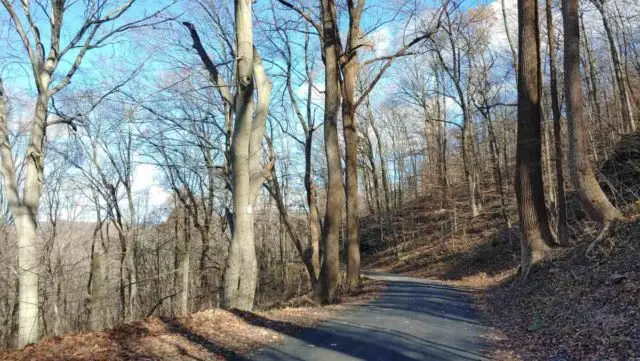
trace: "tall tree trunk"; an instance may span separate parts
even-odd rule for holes
[[[555,191],[553,185],[553,174],[551,162],[551,149],[550,140],[551,136],[550,127],[549,128],[550,123],[545,114],[544,108],[542,108],[542,116],[543,128],[544,132],[543,137],[544,142],[543,145],[543,155],[544,173],[546,173],[546,178],[547,194],[548,202],[555,203]]]
[[[106,260],[102,250],[98,248],[98,241],[96,236],[94,234],[93,244],[92,244],[90,280],[88,284],[89,299],[88,306],[88,328],[93,331],[103,330],[105,322],[104,318],[105,316],[101,308],[102,303],[106,301],[104,298],[105,280],[105,264]]]
[[[380,188],[378,176],[378,169],[374,154],[372,145],[369,137],[367,134],[367,142],[368,152],[367,157],[369,161],[370,167],[370,180],[372,184],[372,201],[374,208],[374,212],[380,214],[382,211],[381,197],[380,192]]]
[[[477,202],[476,183],[473,149],[473,139],[471,135],[471,121],[466,106],[462,108],[463,116],[462,139],[461,143],[462,149],[463,167],[469,193],[470,203],[472,210],[472,216],[476,217],[481,213]]]
[[[251,4],[246,0],[235,0],[236,42],[238,55],[237,70],[237,88],[235,110],[235,122],[232,145],[232,200],[234,216],[234,229],[225,272],[224,287],[223,308],[237,308],[243,310],[251,310],[253,306],[257,276],[257,262],[255,253],[254,238],[253,195],[250,193],[251,181],[249,153],[254,104],[252,99],[254,90],[252,21],[251,14]]]
[[[362,175],[362,180],[364,191],[364,200],[369,214],[377,214],[377,208],[374,204],[374,199],[375,197],[373,193],[373,186],[371,178],[371,169],[368,165],[364,165],[361,167]]]
[[[308,244],[306,248],[302,246],[302,242],[293,228],[287,225],[291,237],[306,267],[309,275],[314,297],[320,299],[319,275],[320,271],[320,249],[321,227],[316,188],[313,179],[313,171],[312,158],[314,134],[316,128],[312,108],[312,102],[314,87],[312,65],[309,59],[309,45],[310,37],[306,33],[304,47],[304,61],[307,84],[306,99],[306,119],[300,110],[292,83],[292,56],[287,36],[286,50],[283,54],[287,63],[287,72],[286,85],[292,106],[303,130],[305,135],[304,146],[305,167],[304,184],[308,211],[307,215],[308,229]],[[280,191],[275,171],[273,170],[272,185],[269,189],[276,199],[279,208],[281,215],[286,212]],[[275,158],[272,142],[269,142],[270,150]],[[284,218],[285,223],[289,222],[287,214]]]
[[[18,317],[19,323],[18,343],[20,347],[37,341],[40,337],[39,332],[39,269],[40,265],[38,261],[36,246],[36,223],[35,214],[33,214],[24,206],[13,211],[17,231],[18,255],[18,272],[20,300]]]
[[[313,294],[316,299],[320,297],[321,288],[319,283],[320,265],[320,250],[321,230],[320,217],[317,202],[317,193],[312,176],[312,163],[311,154],[312,156],[313,132],[310,130],[307,135],[305,145],[305,186],[307,201],[307,205],[309,209],[308,219],[309,227],[309,244],[308,255],[303,256],[309,259],[311,269],[313,270],[313,277],[311,278]],[[311,114],[309,110],[308,115]]]
[[[620,213],[610,202],[601,189],[590,165],[587,154],[585,134],[584,111],[580,72],[580,42],[579,19],[579,0],[563,0],[564,54],[565,90],[565,97],[567,105],[567,114],[569,138],[569,169],[572,182],[588,214],[595,220],[601,222],[608,222],[621,217]]]
[[[521,233],[521,274],[523,278],[527,276],[532,266],[544,258],[552,238],[546,211],[541,163],[541,86],[540,53],[538,18],[538,10],[536,1],[530,0],[518,0],[519,29],[518,74],[518,120],[516,170],[516,191],[520,221]]]
[[[233,96],[203,46],[193,24],[183,23],[190,32],[194,47],[206,68],[225,105],[225,110],[232,109],[235,115],[230,156],[233,215],[229,226],[232,236],[224,273],[222,306],[226,308],[236,308],[242,310],[252,310],[254,302],[258,273],[254,235],[254,208],[256,199],[263,184],[265,169],[260,165],[262,145],[269,108],[271,84],[265,73],[261,58],[253,45],[252,16],[252,2],[248,0],[235,0],[236,63],[235,86],[236,92]],[[230,114],[225,111],[225,129],[230,128]],[[253,98],[257,89],[257,105]],[[273,163],[266,166],[273,167]]]
[[[551,99],[551,104],[553,120],[553,125],[555,153],[556,189],[556,205],[558,217],[557,222],[558,243],[563,246],[569,245],[569,233],[567,221],[567,213],[564,181],[562,137],[560,108],[557,79],[557,72],[555,52],[555,40],[553,23],[552,4],[552,0],[546,0],[546,12],[547,40],[549,48],[550,81]]]
[[[611,59],[613,64],[615,79],[619,93],[623,120],[625,127],[629,127],[630,131],[635,131],[636,129],[635,121],[631,102],[627,86],[627,83],[622,66],[618,45],[609,22],[609,17],[606,5],[603,0],[591,0],[600,14],[601,15],[604,28],[609,43]],[[575,41],[579,41],[578,37]],[[579,29],[577,31],[579,34]]]
[[[349,16],[349,28],[346,47],[346,61],[341,65],[342,75],[342,106],[343,128],[345,145],[346,185],[345,189],[346,199],[347,241],[348,248],[347,253],[347,274],[346,285],[348,289],[353,289],[359,284],[360,276],[359,206],[357,160],[358,144],[355,93],[356,82],[360,66],[358,60],[358,48],[361,42],[362,33],[360,27],[360,22],[364,5],[364,0],[348,0],[347,4]],[[335,38],[340,42],[339,35]],[[340,34],[337,28],[335,34]]]
[[[505,0],[501,0],[501,6],[503,21],[505,32],[510,49],[512,56],[513,63],[514,69],[517,74],[518,64],[518,58],[517,51],[511,36],[510,30],[508,24],[508,19],[506,11]]]
[[[215,297],[212,293],[216,292],[214,285],[214,274],[211,269],[211,265],[209,261],[210,257],[212,243],[210,235],[210,226],[204,226],[199,231],[201,237],[202,245],[199,262],[200,282],[201,293],[199,297],[199,307],[202,308],[207,309],[215,307],[212,301]]]
[[[378,156],[380,160],[381,179],[383,191],[384,199],[384,211],[390,212],[391,208],[391,198],[388,181],[386,163],[386,158],[383,151],[382,146],[382,141],[380,132],[375,122],[374,118],[371,114],[369,118],[370,124],[374,133],[376,140],[376,145],[378,152]]]
[[[445,124],[447,115],[446,108],[446,99],[444,93],[444,85],[441,79],[438,71],[439,67],[436,66],[434,70],[436,83],[436,112],[438,123],[438,161],[439,165],[438,169],[439,173],[439,179],[441,186],[441,208],[447,208],[449,200],[449,186],[447,164],[447,129]],[[443,101],[441,105],[440,94],[441,90],[443,95]]]
[[[124,183],[127,198],[127,202],[129,213],[129,224],[127,228],[126,236],[128,245],[127,246],[128,253],[127,258],[129,277],[129,301],[130,315],[131,319],[137,319],[140,310],[140,306],[138,290],[138,277],[137,256],[138,250],[137,235],[137,218],[132,188],[132,179],[130,178]],[[126,158],[128,162],[127,166],[131,169],[132,136],[131,123],[128,122],[129,130],[127,136]]]
[[[356,78],[358,70],[357,55],[354,49],[354,53],[349,56],[350,60],[342,67],[343,71],[343,92],[342,107],[343,129],[345,144],[345,159],[346,175],[345,182],[347,234],[347,274],[346,285],[348,289],[353,289],[359,284],[360,278],[360,250],[359,227],[359,208],[357,158],[358,142],[357,129],[356,131],[355,92]],[[349,43],[357,42],[357,31],[350,29],[349,36]]]
[[[457,104],[461,108],[463,120],[461,139],[463,170],[468,189],[470,205],[472,209],[472,214],[474,218],[480,214],[481,207],[477,200],[477,176],[475,168],[475,151],[473,131],[473,121],[469,112],[468,89],[465,91],[462,78],[461,69],[462,67],[459,49],[454,38],[450,35],[448,38],[452,53],[453,59],[450,61],[444,58],[440,51],[436,51],[440,64],[447,73],[453,82],[457,96]],[[453,68],[448,65],[449,61],[453,63]]]
[[[336,36],[337,32],[336,3],[332,0],[321,0],[321,13],[323,29],[323,39],[322,50],[325,63],[325,100],[324,123],[325,152],[327,161],[328,183],[326,208],[324,225],[322,232],[323,255],[320,278],[322,290],[321,294],[322,302],[327,303],[333,303],[336,299],[336,289],[339,279],[339,236],[342,219],[342,210],[344,206],[344,192],[339,144],[337,130],[337,119],[340,106],[340,85],[337,53],[340,39]]]
[[[41,195],[43,174],[44,146],[47,112],[49,97],[44,90],[38,97],[36,104],[34,117],[31,123],[31,138],[25,161],[26,173],[23,192],[23,201],[19,200],[15,180],[9,180],[10,177],[16,179],[13,170],[5,175],[5,187],[16,187],[16,189],[6,190],[15,194],[8,197],[11,210],[15,220],[18,250],[18,274],[20,299],[18,317],[19,328],[18,335],[18,347],[36,342],[40,338],[39,321],[39,268],[40,268],[36,238],[37,222],[37,214]],[[5,151],[11,151],[2,149],[3,174],[14,164],[8,165]],[[10,147],[7,136],[2,138],[2,148]],[[42,81],[48,83],[48,78]],[[8,119],[5,119],[5,127]]]
[[[490,151],[490,157],[494,174],[495,182],[499,192],[501,205],[501,213],[506,225],[511,229],[511,223],[506,205],[506,197],[504,189],[504,184],[501,165],[500,164],[500,150],[495,133],[493,122],[490,109],[488,109],[481,111],[487,122]]]
[[[179,250],[179,260],[178,271],[180,275],[180,282],[181,280],[179,295],[179,314],[184,315],[189,313],[188,301],[189,297],[189,280],[190,258],[190,249],[191,229],[189,211],[187,207],[183,207],[184,212],[182,226],[183,224],[183,237],[181,246]],[[194,204],[189,206],[195,206]]]
[[[505,181],[505,186],[508,187],[511,182],[509,164],[509,156],[508,158],[509,150],[509,146],[507,141],[509,133],[507,127],[507,118],[506,113],[503,113],[502,124],[502,140],[503,138],[502,147],[502,154],[503,158],[504,170],[503,174]]]
[[[127,244],[125,258],[127,275],[128,303],[128,316],[130,321],[136,319],[138,314],[138,282],[135,252],[135,248],[136,246],[134,236],[128,231],[125,236]]]
[[[91,260],[89,278],[87,285],[87,295],[88,327],[90,330],[97,331],[103,329],[106,323],[104,319],[105,317],[103,305],[106,300],[106,265],[108,248],[104,246],[104,238],[102,229],[103,223],[99,201],[99,197],[98,192],[92,189],[92,193],[96,210],[96,225],[93,232],[91,250]]]
[[[232,200],[234,216],[233,233],[224,278],[222,307],[244,310],[251,310],[253,306],[258,274],[254,235],[254,207],[257,196],[264,181],[262,168],[260,164],[262,143],[268,113],[271,84],[266,77],[260,57],[253,45],[251,0],[235,0],[235,7],[237,59],[236,69],[235,120],[231,153],[232,163]],[[253,98],[256,88],[258,92],[258,104],[254,104]]]
[[[281,221],[284,225],[287,233],[291,239],[305,266],[311,283],[314,295],[318,292],[319,272],[319,258],[317,244],[314,244],[312,239],[308,247],[304,247],[300,238],[294,228],[289,217],[287,208],[285,204],[278,179],[277,174],[274,170],[269,181],[269,185],[268,189],[276,203],[276,206],[279,210]],[[274,149],[270,150],[275,153]]]
[[[313,76],[312,63],[309,59],[309,36],[305,36],[305,69],[308,84],[307,89],[306,116],[306,132],[304,152],[305,152],[305,175],[304,182],[306,194],[307,204],[309,211],[308,215],[309,233],[308,237],[309,247],[305,256],[306,258],[310,259],[311,268],[313,269],[312,288],[314,299],[320,299],[321,295],[320,274],[320,255],[321,227],[317,191],[313,178],[313,167],[312,163],[313,141],[315,129],[314,118],[312,113],[313,83]],[[291,99],[295,99],[292,89],[289,82],[290,95]],[[304,124],[304,119],[300,117],[301,124]]]
[[[440,122],[430,119],[428,109],[423,104],[423,111],[425,118],[424,127],[426,147],[425,151],[426,159],[426,164],[422,170],[427,178],[427,182],[432,185],[434,181],[436,185],[439,181],[438,176],[440,175],[439,170],[439,154],[438,149],[439,135],[438,131],[439,131]],[[437,113],[436,118],[440,115]]]
[[[595,111],[595,119],[599,127],[599,131],[602,142],[601,146],[604,157],[608,159],[607,152],[607,133],[604,127],[604,120],[602,116],[602,112],[599,98],[598,87],[598,78],[596,74],[596,66],[590,46],[588,37],[585,30],[583,15],[582,13],[580,16],[580,24],[582,31],[582,37],[584,40],[586,59],[586,68],[588,68],[587,87],[591,102]]]

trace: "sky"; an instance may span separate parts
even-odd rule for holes
[[[29,121],[32,115],[36,91],[26,53],[16,33],[14,25],[4,7],[0,7],[0,41],[6,45],[5,55],[0,58],[0,71],[9,94],[13,112],[13,121],[10,125],[14,131],[24,127]],[[124,75],[130,74],[135,68],[132,64],[144,62],[143,56],[149,56],[147,52],[136,54],[137,38],[132,42],[123,34],[101,48],[89,51],[67,89],[82,87],[92,88],[100,92],[101,88],[108,88],[110,83]],[[143,198],[148,198],[151,207],[159,207],[169,199],[169,194],[160,183],[162,170],[144,162],[143,156],[139,154],[135,163],[133,190]],[[115,27],[133,20],[142,18],[171,3],[165,1],[140,0],[114,24],[108,24],[101,29],[96,38]],[[83,23],[83,2],[76,2],[65,14],[61,39],[62,49],[66,46]],[[47,50],[50,42],[50,30],[43,12],[32,2],[33,18],[38,25]],[[70,68],[78,52],[72,49],[63,59],[58,68],[54,77],[54,85]],[[67,136],[68,132],[58,130],[59,126],[48,128],[48,138],[58,141]],[[85,209],[91,202],[87,199],[77,199],[75,210],[66,212],[68,216],[77,216],[79,209]],[[20,5],[17,1],[16,12],[20,15],[23,26],[28,26]],[[94,219],[93,214],[79,212],[81,218]],[[22,153],[16,150],[13,155],[20,160]],[[145,36],[139,30],[135,37]],[[45,168],[46,173],[57,171]],[[66,89],[58,94],[64,97]]]
[[[89,52],[69,88],[73,88],[77,84],[100,87],[102,78],[115,80],[124,73],[132,72],[132,64],[145,61],[144,57],[151,55],[148,48],[141,51],[137,47],[145,43],[139,41],[145,34],[136,34],[133,41],[125,40],[124,36],[115,39],[116,41],[102,48]],[[0,70],[11,95],[14,107],[20,110],[13,115],[17,121],[14,129],[25,125],[31,117],[33,100],[35,90],[31,78],[30,69],[27,65],[24,50],[17,41],[16,34],[4,10],[0,15],[0,39],[5,41],[11,46],[10,58],[2,61]],[[142,154],[138,154],[134,174],[134,189],[143,199],[147,194],[150,207],[160,207],[170,199],[170,194],[163,185],[163,171],[157,167],[146,162]],[[382,56],[394,52],[401,44],[404,30],[398,23],[393,21],[379,27],[367,36],[373,45],[373,49],[363,52],[362,57]],[[120,23],[143,17],[168,4],[166,1],[139,0],[123,18]],[[77,4],[66,14],[62,37],[62,45],[68,43],[83,21],[81,6]],[[393,3],[368,1],[371,11],[364,13],[363,24],[365,30],[377,25],[371,19],[388,16],[393,10]],[[32,5],[35,21],[41,23],[42,38],[49,38],[49,31],[42,12]],[[322,104],[322,73],[319,71],[315,80],[316,89],[313,94],[313,101],[317,104]],[[75,57],[75,52],[71,51],[60,65],[57,74],[65,74]],[[161,65],[155,63],[144,67],[146,72],[161,72]],[[297,85],[296,92],[302,98],[306,93],[307,83]],[[187,6],[173,7],[173,12],[194,11]],[[65,132],[56,132],[50,128],[50,138],[64,136]],[[384,102],[385,92],[378,92],[376,97],[378,102]],[[428,10],[422,10],[423,17],[427,18],[431,15]],[[191,20],[188,13],[181,17]],[[496,34],[504,31],[496,28]],[[383,89],[384,82],[378,86]],[[26,24],[24,16],[21,21]],[[83,208],[87,205],[77,204]]]
[[[132,32],[133,38],[118,37],[116,41],[102,48],[91,51],[86,57],[80,70],[69,87],[81,86],[98,88],[105,87],[132,72],[138,64],[145,63],[142,73],[147,82],[164,78],[175,69],[163,62],[163,52],[187,39],[159,39],[151,32],[159,29],[146,29],[141,31]],[[19,110],[14,116],[16,121],[13,129],[25,124],[30,117],[35,92],[26,63],[26,57],[5,11],[0,11],[0,42],[4,42],[7,55],[0,55],[0,70],[12,99],[13,106]],[[133,189],[143,198],[148,195],[150,207],[160,207],[170,199],[170,193],[163,184],[163,171],[146,160],[142,152],[136,155]],[[398,22],[391,21],[378,27],[367,36],[374,48],[362,52],[361,58],[387,55],[394,52],[402,43],[405,30]],[[482,3],[486,4],[495,11],[497,18],[491,29],[491,46],[501,52],[510,51],[501,15],[502,8],[500,0],[485,2],[470,0],[463,6],[472,7]],[[376,25],[373,21],[380,15],[388,18],[395,10],[396,3],[372,0],[367,2],[368,7],[363,20],[364,29],[370,29]],[[167,1],[139,0],[122,21],[140,18],[170,3]],[[66,17],[63,33],[63,44],[67,43],[81,23],[80,1]],[[395,84],[394,71],[389,71],[385,80],[378,85],[379,91],[373,93],[377,103],[383,103]],[[517,19],[516,0],[505,0],[512,38],[517,42]],[[204,24],[192,16],[194,9],[185,1],[172,8],[171,14],[182,14],[179,20],[193,21],[197,24]],[[313,103],[322,104],[322,70],[316,72]],[[160,31],[173,36],[180,33],[180,24],[172,23],[159,26]],[[70,52],[65,62],[60,65],[58,74],[64,74],[71,64],[74,54]],[[306,97],[307,83],[296,84],[295,93],[302,98]],[[265,6],[270,5],[260,0],[254,8],[264,16]],[[428,19],[433,14],[426,8],[419,12],[422,18]],[[42,22],[46,20],[41,13],[35,12],[36,21]],[[450,113],[457,113],[454,104],[449,101]],[[179,58],[183,53],[177,52],[169,55]],[[43,26],[43,34],[47,37],[47,26]],[[295,144],[283,144],[282,147],[295,147]],[[268,71],[280,71],[274,67],[268,67]],[[274,76],[274,82],[279,82],[281,78]],[[56,136],[52,128],[49,136]],[[314,66],[322,64],[318,60]],[[598,20],[589,18],[588,22]]]

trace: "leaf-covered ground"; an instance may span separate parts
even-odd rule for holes
[[[640,358],[640,223],[634,222],[616,225],[611,236],[598,248],[593,258],[587,258],[585,254],[586,244],[571,249],[555,251],[551,260],[542,265],[529,276],[525,283],[521,283],[514,277],[505,279],[499,286],[488,289],[483,298],[486,309],[485,313],[504,337],[497,337],[498,355],[505,359],[520,357],[525,360],[631,360]]]
[[[614,225],[610,236],[597,247],[591,257],[584,256],[587,246],[597,235],[597,229],[585,221],[571,223],[573,247],[553,250],[550,260],[535,268],[524,283],[519,282],[516,274],[520,255],[517,227],[506,229],[499,205],[495,200],[486,204],[481,216],[473,218],[467,212],[436,209],[430,205],[438,203],[427,198],[412,203],[383,219],[374,216],[365,218],[363,234],[370,237],[369,250],[364,259],[366,266],[385,271],[439,280],[468,288],[474,291],[486,321],[494,330],[488,337],[493,344],[492,358],[502,360],[640,360],[640,223],[634,219]],[[570,218],[574,220],[578,218],[579,208],[571,198]],[[512,218],[516,220],[513,204],[508,210]]]
[[[302,328],[326,319],[338,312],[374,298],[384,288],[384,282],[365,280],[361,288],[343,297],[340,305],[324,307],[289,307],[254,313],[216,309],[204,311],[177,318],[165,318],[151,317],[142,321],[129,323],[110,330],[72,334],[59,338],[47,338],[34,345],[30,345],[21,350],[0,352],[0,359],[8,361],[28,361],[133,360],[176,360],[181,361],[242,359],[242,356],[253,349],[279,342],[282,334],[296,333]],[[292,305],[303,303],[304,299],[288,303]]]

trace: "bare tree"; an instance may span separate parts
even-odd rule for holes
[[[544,258],[548,249],[548,245],[553,244],[552,236],[548,220],[545,203],[541,163],[541,84],[540,51],[538,8],[536,2],[531,0],[518,0],[519,26],[518,77],[518,136],[516,162],[516,191],[521,231],[521,275],[524,279],[528,274],[532,266]]]
[[[482,207],[478,192],[478,171],[475,160],[475,140],[473,126],[473,116],[471,106],[471,100],[474,90],[471,85],[471,79],[472,75],[465,63],[470,63],[473,51],[473,41],[475,25],[482,21],[482,13],[467,13],[455,8],[456,11],[447,12],[443,28],[445,35],[441,40],[442,44],[434,44],[436,54],[442,68],[452,82],[454,87],[453,94],[448,96],[460,107],[462,114],[462,130],[461,141],[463,166],[469,194],[469,198],[473,216],[478,216]]]
[[[556,64],[556,48],[553,22],[552,1],[546,0],[545,4],[547,35],[547,39],[550,75],[551,108],[552,110],[555,152],[556,184],[556,205],[558,217],[557,222],[558,240],[559,244],[564,246],[568,245],[568,241],[569,233],[567,221],[567,210],[565,194],[563,162],[564,164],[564,159],[562,141],[561,116],[560,111],[560,102],[558,92],[557,67]]]
[[[613,65],[615,78],[614,79],[619,92],[623,121],[630,131],[635,131],[636,129],[632,102],[629,92],[627,78],[624,71],[618,44],[611,25],[609,12],[607,8],[607,0],[591,0],[591,2],[596,8],[601,15],[604,29],[608,39],[611,59]]]
[[[358,107],[365,101],[386,72],[396,59],[408,55],[410,50],[433,36],[439,30],[441,19],[448,5],[443,5],[434,15],[428,23],[425,29],[418,27],[414,38],[401,46],[391,54],[360,61],[357,54],[368,45],[361,27],[361,21],[365,8],[365,0],[348,0],[346,4],[349,22],[348,32],[345,45],[343,47],[339,27],[335,26],[332,33],[326,33],[326,29],[322,28],[321,42],[324,44],[328,42],[335,43],[335,48],[338,53],[338,65],[341,76],[338,78],[341,97],[343,128],[345,144],[345,181],[347,232],[347,288],[353,288],[359,284],[360,276],[359,196],[358,185],[358,137],[356,116]],[[377,64],[382,64],[375,74],[371,77],[371,81],[362,87],[360,97],[356,99],[356,91],[357,79],[361,68],[370,67]],[[312,17],[301,8],[283,0],[278,1],[289,8],[294,10],[306,20],[312,24],[319,34],[321,27]],[[337,5],[335,1],[331,1],[329,5],[331,11],[337,14]],[[326,14],[322,12],[324,25]],[[325,36],[332,36],[326,40]],[[334,21],[338,23],[337,17]],[[323,59],[327,57],[324,53]]]
[[[569,135],[569,171],[574,188],[578,194],[588,214],[595,220],[606,224],[621,217],[620,213],[607,198],[600,187],[589,162],[585,142],[585,134],[586,128],[580,72],[580,39],[579,16],[579,2],[575,0],[563,0],[564,53],[565,95],[567,110],[567,123]]]
[[[131,8],[135,1],[130,0],[120,4],[113,4],[102,0],[92,1],[88,4],[84,13],[85,19],[66,45],[62,44],[63,19],[73,3],[69,4],[64,0],[50,1],[50,7],[46,12],[46,18],[50,20],[48,31],[41,31],[30,7],[43,5],[23,2],[22,15],[19,14],[16,6],[8,0],[2,0],[2,4],[9,14],[26,52],[32,69],[32,76],[38,93],[35,104],[34,115],[30,123],[29,143],[24,159],[26,171],[22,196],[20,197],[11,145],[9,141],[6,122],[4,126],[5,131],[0,131],[2,166],[5,188],[18,235],[19,258],[20,300],[18,345],[22,346],[37,341],[40,334],[38,325],[39,303],[38,280],[39,267],[38,260],[38,251],[36,243],[37,214],[42,191],[42,181],[44,177],[44,150],[46,135],[48,109],[51,98],[69,84],[79,68],[87,52],[107,43],[113,36],[131,29],[150,25],[159,21],[154,19],[161,11],[132,22],[119,25],[116,21]],[[59,64],[65,59],[73,55],[73,50],[78,50],[67,73],[54,85],[54,77]],[[45,43],[44,33],[50,37],[47,51]]]
[[[321,298],[324,303],[333,303],[336,299],[336,289],[339,279],[339,235],[342,218],[342,212],[344,201],[344,187],[342,181],[342,169],[337,130],[337,121],[340,104],[340,82],[338,53],[340,44],[338,35],[338,23],[336,11],[336,5],[334,0],[321,0],[322,40],[322,51],[325,67],[325,91],[324,124],[325,153],[327,161],[328,183],[326,209],[321,241],[324,251],[322,260],[320,277],[321,283]]]
[[[314,81],[312,71],[313,61],[310,57],[310,39],[308,23],[305,23],[304,34],[304,65],[303,80],[307,83],[304,100],[304,108],[300,105],[294,90],[294,60],[292,46],[293,42],[288,35],[289,30],[280,26],[273,10],[275,30],[280,37],[284,44],[273,44],[284,60],[286,65],[284,70],[286,75],[285,90],[288,96],[290,104],[303,132],[302,138],[291,133],[279,119],[278,123],[283,131],[303,147],[304,151],[304,185],[306,197],[308,232],[307,242],[303,242],[303,237],[296,232],[290,218],[275,167],[273,169],[267,187],[275,202],[287,231],[307,270],[314,295],[319,296],[321,291],[319,282],[320,266],[320,248],[321,228],[316,185],[313,179],[313,145],[315,133],[318,129],[313,112],[313,105]],[[272,159],[276,158],[276,151],[272,141],[268,141]]]
[[[260,162],[262,145],[269,108],[269,99],[271,84],[266,76],[260,56],[253,45],[252,14],[251,3],[246,0],[235,0],[237,72],[235,76],[235,94],[232,94],[204,49],[194,25],[184,22],[190,33],[195,48],[209,74],[212,81],[218,87],[221,98],[233,109],[235,116],[231,153],[233,208],[233,235],[224,276],[224,295],[222,305],[227,308],[236,308],[249,311],[253,308],[257,278],[257,264],[254,240],[254,221],[253,212],[256,198],[265,178]],[[257,92],[257,104],[253,99]]]
[[[357,164],[358,143],[356,114],[358,108],[368,97],[384,74],[391,66],[396,59],[407,55],[412,48],[433,37],[439,30],[443,14],[448,11],[446,2],[434,15],[431,22],[427,24],[425,29],[420,29],[414,37],[390,55],[369,59],[364,62],[358,61],[358,51],[366,45],[360,23],[365,7],[365,0],[347,0],[347,6],[349,17],[349,28],[344,52],[340,54],[340,68],[342,75],[342,107],[343,129],[345,144],[345,156],[346,176],[345,180],[347,227],[347,273],[346,286],[350,289],[355,287],[359,284],[360,276],[360,237],[358,177]],[[382,65],[370,82],[363,87],[361,96],[356,99],[356,83],[358,74],[362,66],[368,66],[382,61]],[[336,42],[340,45],[340,30],[336,29]]]

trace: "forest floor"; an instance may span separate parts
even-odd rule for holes
[[[107,360],[111,361],[130,360],[224,360],[243,359],[243,355],[254,349],[280,343],[284,334],[295,334],[305,328],[334,316],[375,298],[385,287],[383,281],[365,280],[360,288],[349,294],[341,295],[341,304],[327,307],[311,307],[307,297],[292,300],[284,304],[282,308],[259,312],[226,311],[219,309],[207,310],[176,318],[151,317],[144,320],[128,323],[109,330],[94,332],[84,332],[58,337],[47,338],[36,344],[28,346],[20,350],[0,351],[0,360],[9,361],[54,361]]]
[[[405,205],[401,210],[384,216],[363,217],[363,263],[370,269],[442,281],[469,290],[483,311],[484,322],[490,325],[489,339],[492,345],[489,358],[501,360],[640,360],[640,240],[640,223],[631,217],[626,221],[614,225],[610,234],[588,258],[585,254],[586,248],[597,235],[597,228],[585,221],[570,223],[573,246],[565,249],[554,249],[547,261],[534,268],[525,282],[521,282],[517,274],[520,251],[517,227],[507,228],[498,201],[488,201],[480,216],[474,218],[465,211],[442,210],[430,205],[439,203],[426,197]],[[579,207],[570,201],[570,219],[581,219]],[[513,203],[507,212],[515,221],[516,215]],[[465,209],[461,201],[458,207]]]

